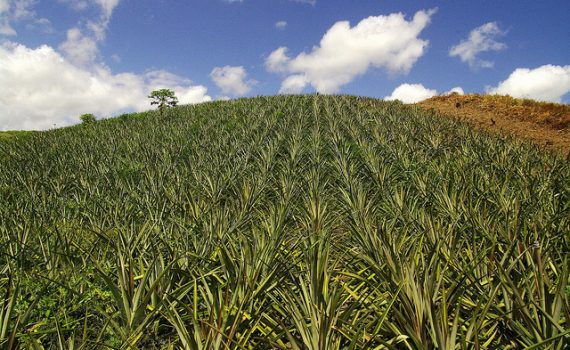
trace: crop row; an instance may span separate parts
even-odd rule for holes
[[[516,140],[483,134],[456,120],[443,118],[411,106],[356,97],[311,95],[264,97],[170,108],[161,116],[151,111],[80,126],[0,140],[0,302],[0,346],[47,348],[324,349],[430,349],[563,348],[570,340],[569,276],[570,228],[570,165],[568,161]]]

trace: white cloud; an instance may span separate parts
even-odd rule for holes
[[[391,95],[385,97],[385,100],[399,100],[405,103],[415,103],[437,95],[437,91],[432,89],[427,89],[421,84],[402,84],[393,91]]]
[[[17,34],[15,30],[10,26],[9,22],[1,20],[0,18],[0,35],[11,36],[15,35]]]
[[[287,57],[287,48],[281,47],[271,53],[265,62],[267,70],[271,72],[285,72],[291,75],[298,75],[303,76],[305,81],[319,92],[324,93],[336,93],[342,85],[349,83],[358,76],[364,74],[370,68],[383,68],[391,74],[402,73],[407,73],[424,52],[429,41],[417,38],[423,29],[428,25],[435,10],[417,11],[412,20],[407,21],[403,13],[396,13],[385,16],[367,17],[351,28],[349,21],[336,22],[321,39],[319,46],[315,46],[309,54],[304,52],[293,58]],[[300,82],[300,77],[294,79]],[[292,82],[287,80],[283,82]]]
[[[153,71],[148,72],[143,76],[146,83],[145,89],[149,91],[166,88],[175,91],[180,103],[185,104],[196,103],[210,101],[211,97],[207,95],[207,88],[203,86],[192,86],[192,81],[169,72],[163,70]]]
[[[37,1],[35,0],[11,0],[12,5],[13,15],[16,20],[30,18],[35,17],[35,12],[31,9]]]
[[[230,94],[236,96],[245,96],[256,82],[252,80],[246,80],[247,76],[247,73],[243,66],[225,66],[223,67],[216,67],[211,71],[210,76],[216,85],[221,89],[224,94]]]
[[[279,21],[275,23],[275,27],[280,30],[284,30],[287,26],[289,24],[285,21]]]
[[[33,7],[37,0],[0,0],[0,35],[11,36],[17,35],[16,30],[12,27],[13,22],[18,22],[24,20],[31,20],[36,21],[36,14],[33,9]],[[46,19],[40,19],[40,21],[44,21]]]
[[[87,21],[86,28],[88,30],[94,41],[98,42],[104,40],[106,31],[114,10],[119,4],[120,0],[59,0],[59,2],[65,3],[72,7],[74,10],[81,11],[85,10],[90,6],[96,6],[100,11],[99,17],[94,20]]]
[[[115,74],[99,60],[98,44],[105,39],[105,34],[113,12],[120,0],[59,0],[67,3],[77,10],[83,10],[90,6],[98,8],[101,13],[95,19],[82,22],[77,26],[68,30],[66,40],[58,46],[59,52],[47,45],[33,49],[17,43],[9,42],[0,43],[0,130],[19,129],[46,129],[54,125],[63,126],[78,122],[77,116],[84,113],[93,113],[100,117],[108,117],[122,112],[147,110],[151,108],[147,95],[154,89],[167,88],[174,90],[181,103],[196,103],[211,100],[206,87],[199,85],[192,85],[191,81],[168,72],[157,70],[141,74],[125,73]],[[49,21],[36,18],[31,7],[36,0],[0,0],[0,30],[5,22],[6,17],[12,21],[19,18],[33,19],[35,25],[49,26]]]
[[[77,27],[72,28],[68,30],[66,40],[60,44],[59,48],[65,55],[68,60],[74,64],[84,67],[94,64],[99,55],[98,43],[104,41],[107,28],[113,12],[121,0],[59,0],[62,2],[68,3],[71,7],[77,10],[84,10],[89,4],[98,7],[101,13],[98,19],[87,21],[84,30]]]
[[[307,82],[304,75],[291,75],[282,82],[281,87],[279,93],[286,94],[297,94],[302,93],[307,84]]]
[[[8,11],[10,6],[9,1],[10,0],[0,0],[0,13],[4,13]]]
[[[77,11],[82,11],[86,9],[90,6],[96,6],[100,8],[101,12],[101,16],[105,19],[110,19],[114,10],[119,4],[120,0],[57,0],[61,3],[67,3],[72,8]]]
[[[103,13],[103,17],[107,19],[107,20],[111,18],[112,13],[119,3],[120,0],[95,0],[95,1],[101,8]]]
[[[190,81],[164,71],[155,71],[140,75],[131,73],[114,74],[106,67],[99,65],[91,66],[89,70],[73,65],[52,48],[46,45],[33,49],[14,43],[5,43],[0,45],[0,116],[0,130],[21,129],[47,129],[55,125],[64,126],[78,122],[77,117],[84,113],[93,113],[100,117],[106,117],[127,111],[138,111],[151,109],[147,95],[153,90],[159,88],[169,88],[175,91],[181,103],[195,103],[212,100],[204,86],[191,85]]]
[[[549,65],[544,65],[535,69],[519,68],[512,72],[507,79],[499,83],[497,87],[487,87],[486,89],[489,94],[504,94],[519,98],[528,98],[545,101],[557,102],[561,102],[563,97],[570,92],[570,65],[563,66]]]
[[[483,60],[478,58],[477,55],[483,52],[504,50],[507,47],[506,44],[499,42],[495,40],[497,37],[505,35],[505,31],[501,30],[496,22],[490,22],[472,30],[469,35],[469,38],[461,41],[458,45],[454,46],[450,49],[449,53],[450,57],[459,56],[462,62],[468,63],[471,68],[490,68],[495,65],[492,61]]]
[[[288,69],[288,64],[290,63],[290,59],[287,55],[288,48],[284,47],[280,47],[274,51],[266,58],[265,63],[266,69],[270,72],[278,73],[279,72],[286,72]]]
[[[463,89],[460,87],[455,87],[446,92],[442,95],[449,95],[453,93],[456,93],[460,95],[464,95],[465,94]]]
[[[97,43],[94,38],[90,37],[84,35],[79,28],[73,28],[67,31],[67,37],[66,41],[60,44],[59,48],[73,64],[80,66],[86,66],[94,63],[99,53]]]

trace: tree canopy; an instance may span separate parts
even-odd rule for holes
[[[89,114],[84,114],[79,117],[83,124],[90,124],[95,122],[96,120],[96,119],[95,115],[88,113]]]
[[[158,105],[158,108],[162,114],[162,112],[165,108],[172,107],[176,106],[178,102],[178,98],[175,95],[174,91],[167,89],[160,89],[152,91],[148,98],[152,99],[151,105]]]

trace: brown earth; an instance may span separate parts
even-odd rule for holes
[[[565,155],[570,155],[570,105],[541,102],[527,99],[516,99],[509,96],[469,94],[465,95],[452,94],[444,96],[436,96],[418,103],[417,105],[428,110],[432,109],[446,116],[457,118],[464,120],[478,127],[495,132],[506,133],[526,139],[547,149],[555,150]]]

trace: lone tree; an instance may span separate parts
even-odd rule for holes
[[[84,114],[79,117],[83,124],[91,124],[95,122],[96,120],[96,119],[95,115],[91,114]]]
[[[148,98],[152,99],[151,105],[158,105],[158,108],[161,114],[163,113],[163,110],[169,107],[173,107],[177,105],[178,101],[177,97],[175,95],[174,91],[167,89],[162,89],[158,90],[152,91]]]

